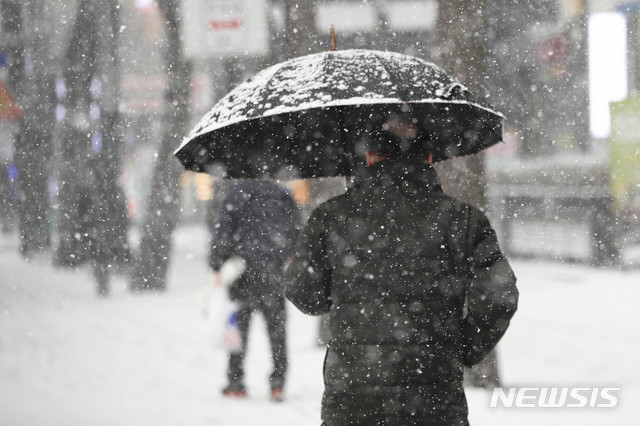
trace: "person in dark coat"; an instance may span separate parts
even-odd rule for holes
[[[514,273],[499,247],[494,230],[481,210],[443,194],[435,169],[425,161],[398,149],[385,158],[368,152],[371,165],[358,174],[352,187],[343,195],[327,201],[313,211],[296,244],[296,252],[286,274],[286,297],[304,313],[314,315],[329,313],[330,339],[324,364],[324,391],[321,416],[325,425],[468,425],[468,411],[463,386],[463,366],[471,366],[482,360],[503,336],[517,307],[518,294]],[[389,139],[403,139],[403,146],[415,136],[415,131],[406,133],[407,126],[399,126]]]
[[[228,288],[230,299],[240,305],[235,315],[242,342],[240,351],[229,354],[228,385],[223,391],[225,396],[246,397],[243,365],[251,316],[255,310],[260,311],[265,319],[270,341],[274,369],[270,377],[271,395],[274,400],[281,399],[287,371],[286,332],[285,324],[286,318],[283,275],[285,264],[292,258],[295,239],[300,228],[298,208],[287,189],[272,181],[245,180],[234,184],[228,188],[218,211],[218,217],[213,236],[209,262],[214,274],[214,282],[222,280],[220,271],[225,261],[233,257],[245,259],[245,272]]]

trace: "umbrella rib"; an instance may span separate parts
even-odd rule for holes
[[[293,69],[294,67],[288,62],[275,65],[273,66],[279,66],[278,69],[274,72],[266,82],[260,89],[256,98],[257,103],[256,109],[261,101],[264,105],[271,102],[271,96],[274,92],[273,88],[277,88],[278,76],[280,75],[288,69]],[[273,130],[275,126],[266,125],[267,129],[271,129],[272,133],[265,136],[259,137],[254,139],[253,144],[257,144],[266,143],[266,139],[270,137],[280,140],[282,136],[279,132],[278,134]],[[246,122],[254,122],[261,118],[255,116],[249,118]],[[262,133],[266,129],[262,129]],[[247,144],[249,141],[245,141]],[[281,115],[280,117],[285,117]]]
[[[271,76],[267,81],[267,83],[263,85],[260,90],[258,95],[259,96],[255,97],[264,102],[269,99],[269,94],[272,93],[271,89],[274,83],[272,82],[277,81],[276,75],[277,77],[286,67],[287,63],[282,63],[279,67]]]
[[[353,166],[354,159],[350,157],[349,150],[347,146],[348,142],[348,133],[346,130],[346,125],[343,113],[343,108],[335,107],[337,122],[338,129],[338,133],[341,138],[342,146],[344,153],[343,157],[348,163],[344,166],[347,167],[346,173],[349,174]],[[330,56],[328,53],[323,59],[322,76],[326,76],[333,75],[333,71],[334,67],[332,62],[329,60]]]
[[[394,72],[391,69],[386,62],[386,58],[384,58],[378,55],[376,58],[379,63],[389,76],[389,80],[394,84],[394,77],[398,77],[398,80],[401,81],[401,78]],[[406,102],[409,98],[407,93],[401,93],[401,90],[398,90],[398,98],[401,102],[401,104]]]

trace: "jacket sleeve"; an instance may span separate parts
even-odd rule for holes
[[[230,190],[224,198],[218,209],[217,222],[214,227],[209,256],[209,265],[213,271],[219,271],[226,260],[231,257],[234,245],[234,237],[238,224],[238,218],[241,200],[236,191]]]
[[[468,236],[468,250],[471,268],[470,273],[471,280],[467,293],[467,315],[463,321],[462,332],[462,341],[463,361],[466,366],[471,366],[481,361],[496,345],[506,331],[517,307],[519,293],[516,286],[516,278],[507,260],[503,255],[499,247],[496,234],[485,215],[478,210],[472,209],[470,216]]]
[[[331,270],[326,251],[326,230],[324,225],[323,214],[316,209],[300,233],[296,243],[294,256],[285,273],[285,295],[298,309],[307,314],[316,315],[329,312],[332,303],[331,298]]]

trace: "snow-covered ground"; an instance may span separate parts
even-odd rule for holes
[[[203,228],[194,225],[178,229],[168,288],[165,293],[131,294],[123,278],[115,278],[110,298],[96,298],[93,281],[88,271],[55,270],[45,256],[25,263],[17,253],[17,236],[0,236],[0,425],[110,425],[318,425],[322,387],[321,373],[324,351],[315,344],[317,319],[302,315],[289,305],[290,370],[286,401],[280,404],[269,402],[267,377],[271,369],[267,342],[261,320],[253,323],[247,367],[248,400],[238,401],[223,399],[219,393],[225,382],[225,353],[219,343],[219,315],[203,316],[203,291],[208,279],[205,257],[207,236]],[[640,273],[551,263],[514,262],[521,292],[520,308],[498,349],[504,385],[522,387],[550,386],[621,387],[619,403],[616,408],[489,408],[490,393],[472,389],[468,391],[471,425],[636,425],[640,416],[640,345],[637,309],[640,292]]]

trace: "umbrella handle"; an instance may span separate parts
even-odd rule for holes
[[[332,51],[336,51],[337,49],[335,32],[333,24],[330,29],[331,50]]]

